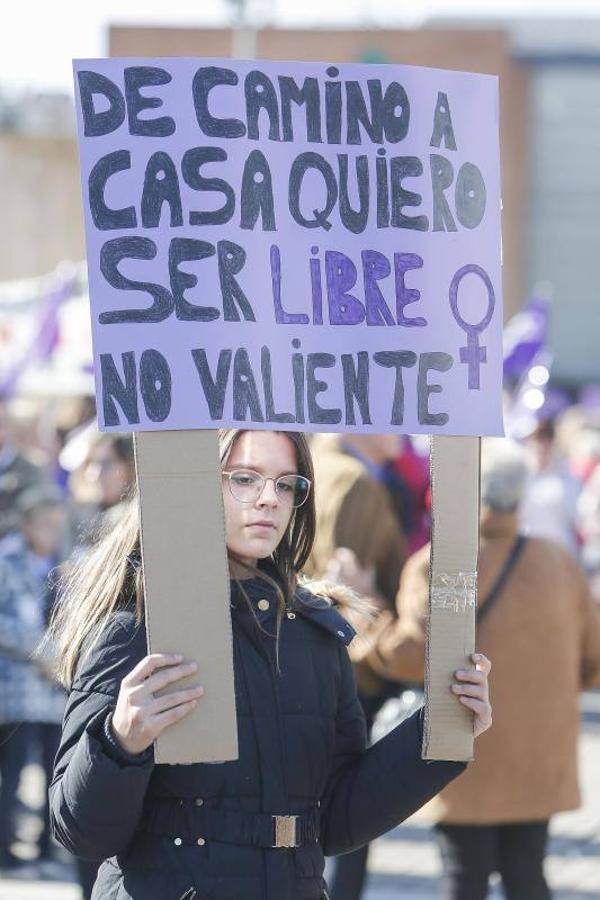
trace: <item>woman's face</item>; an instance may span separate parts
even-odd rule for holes
[[[112,446],[107,443],[100,443],[93,449],[86,473],[88,478],[97,483],[100,503],[106,507],[111,507],[120,502],[130,485],[133,474],[129,465],[119,458]]]
[[[257,560],[268,557],[276,549],[288,526],[293,512],[291,503],[277,494],[273,480],[266,481],[258,498],[252,502],[241,502],[232,497],[227,476],[222,478],[225,515],[226,537],[227,548],[248,563],[254,565]],[[297,473],[297,466],[295,446],[287,436],[278,433],[257,431],[243,433],[234,443],[225,467],[228,472],[238,469],[250,469],[268,479],[276,479],[283,475]]]

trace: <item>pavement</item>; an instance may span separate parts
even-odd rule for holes
[[[558,815],[552,820],[550,845],[546,865],[546,871],[554,900],[600,900],[600,692],[592,692],[582,698],[583,724],[580,746],[580,766],[583,806],[577,811]],[[369,862],[369,878],[363,900],[439,900],[438,889],[439,866],[435,848],[431,841],[428,827],[417,815],[373,844]],[[0,900],[80,900],[80,892],[75,883],[72,866],[65,860],[46,865],[46,876],[51,880],[40,880],[34,863],[23,874],[28,877],[16,879],[0,876]],[[43,789],[39,770],[34,766],[28,766],[21,788],[21,799],[29,806],[37,806]],[[16,851],[26,859],[31,853],[31,842],[40,823],[35,815],[25,814],[22,823],[23,842],[16,846]],[[488,900],[499,900],[504,896],[496,884],[490,892]]]

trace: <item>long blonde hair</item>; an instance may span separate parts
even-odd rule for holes
[[[140,562],[140,534],[138,497],[134,487],[130,497],[123,502],[121,514],[117,522],[112,519],[102,525],[90,549],[72,561],[65,570],[60,582],[59,597],[49,626],[48,639],[57,650],[57,677],[68,689],[71,685],[85,644],[87,656],[116,611],[126,605],[134,607],[136,624],[144,620],[144,596],[142,568]],[[262,578],[276,589],[278,600],[277,635],[287,606],[293,596],[299,574],[310,554],[315,535],[316,520],[313,489],[307,501],[293,513],[286,532],[267,565],[260,560],[256,568],[235,560],[253,576]],[[307,439],[303,433],[284,432],[295,446],[298,473],[314,481],[312,460]],[[219,431],[219,448],[221,464],[225,465],[235,442],[245,432],[239,428]],[[243,581],[239,585],[244,596]]]

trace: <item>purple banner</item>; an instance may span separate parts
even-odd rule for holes
[[[402,66],[193,59],[105,59],[74,62],[99,421],[103,431],[238,427],[302,430],[502,435],[502,322],[497,78],[491,76]]]

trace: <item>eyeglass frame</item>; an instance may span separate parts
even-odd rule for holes
[[[310,494],[312,486],[312,481],[305,476],[295,473],[286,473],[275,478],[264,476],[255,470],[243,467],[230,470],[222,470],[220,475],[228,477],[229,490],[232,497],[238,502],[244,504],[254,503],[259,499],[263,492],[268,481],[272,481],[274,485],[275,493],[280,502],[286,503],[278,491],[277,484],[281,479],[290,476],[301,478],[307,483],[308,487],[306,494],[301,503],[296,505],[292,504],[292,509],[298,509],[304,505]],[[254,500],[240,500],[233,492],[231,485],[231,476],[237,472],[248,472],[262,479],[262,484]]]

